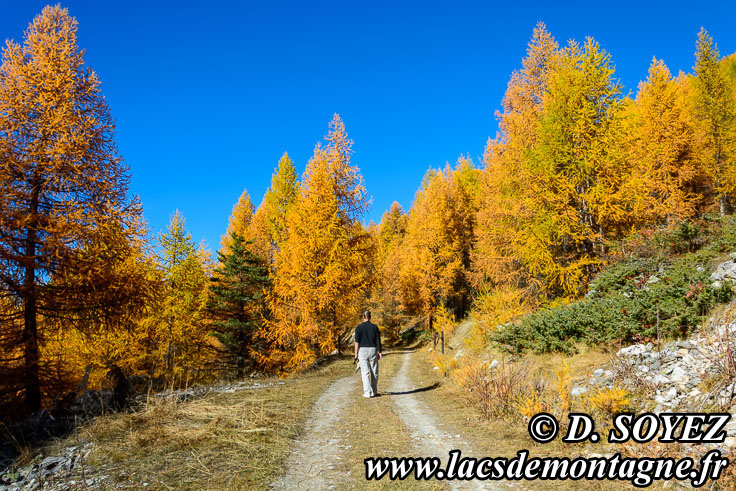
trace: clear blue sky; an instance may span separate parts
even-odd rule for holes
[[[281,154],[288,150],[301,173],[334,112],[341,114],[355,143],[354,161],[361,169],[374,205],[365,220],[377,220],[395,199],[408,209],[425,170],[455,161],[461,152],[479,158],[488,137],[496,134],[495,110],[499,107],[511,72],[519,66],[536,21],[542,20],[559,42],[593,36],[612,54],[619,77],[628,90],[635,90],[654,55],[664,60],[673,72],[691,71],[696,34],[703,25],[716,40],[722,55],[736,51],[736,2],[621,2],[469,2],[449,1],[385,2],[249,1],[207,2],[129,1],[121,2],[68,0],[61,2],[79,22],[79,44],[86,49],[87,64],[97,71],[117,125],[118,148],[132,170],[132,191],[140,195],[153,233],[159,233],[176,207],[181,210],[196,241],[205,238],[212,249],[217,249],[232,207],[245,187],[258,204]],[[20,40],[27,25],[48,1],[4,2],[0,19],[0,37]]]

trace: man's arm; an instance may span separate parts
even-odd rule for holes
[[[383,359],[382,358],[382,350],[381,339],[380,330],[379,330],[376,325],[377,337],[377,352],[379,360]]]
[[[354,356],[357,361],[359,349],[360,343],[362,340],[362,331],[360,325],[358,325],[355,330],[354,339],[355,343],[354,344]]]

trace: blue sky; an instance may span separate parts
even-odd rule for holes
[[[131,191],[141,196],[153,234],[162,230],[174,209],[182,210],[194,238],[217,248],[232,207],[245,187],[259,203],[281,154],[288,150],[301,173],[335,111],[341,115],[354,142],[354,161],[361,169],[374,205],[365,220],[377,220],[395,199],[408,209],[425,170],[452,162],[463,152],[478,160],[488,137],[496,134],[495,110],[499,108],[511,71],[518,68],[536,22],[541,19],[559,42],[593,36],[610,52],[625,90],[636,90],[654,55],[664,60],[673,72],[691,71],[696,34],[703,25],[716,40],[722,55],[736,51],[736,2],[541,2],[395,2],[176,1],[118,2],[69,0],[61,2],[79,22],[79,43],[86,51],[87,64],[97,71],[117,125],[117,142],[132,174]],[[0,17],[0,37],[20,40],[27,25],[48,1],[5,2]]]

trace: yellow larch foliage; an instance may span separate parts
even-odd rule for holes
[[[318,144],[307,167],[298,198],[287,214],[288,235],[281,248],[276,254],[274,282],[269,304],[273,315],[267,335],[272,342],[272,350],[263,356],[262,363],[279,366],[288,372],[308,367],[319,357],[339,348],[346,334],[354,328],[365,292],[372,278],[367,274],[372,254],[372,242],[359,221],[369,204],[358,168],[351,164],[352,141],[348,139],[342,119],[336,114],[331,123],[325,146]]]
[[[485,169],[480,179],[481,201],[477,215],[477,224],[472,255],[472,279],[477,288],[485,282],[497,284],[510,284],[520,288],[535,288],[535,280],[524,267],[524,261],[517,253],[525,241],[521,234],[536,210],[524,198],[531,193],[538,192],[538,186],[531,168],[530,152],[537,143],[544,98],[549,84],[550,73],[559,55],[558,44],[546,29],[543,23],[539,23],[533,33],[521,70],[512,75],[503,102],[503,111],[498,113],[500,135],[494,140],[489,140],[484,156]]]
[[[563,359],[561,364],[553,369],[555,376],[554,383],[555,393],[560,405],[561,416],[569,412],[571,405],[571,388],[570,367],[566,360]]]
[[[731,197],[736,189],[736,164],[733,159],[736,154],[736,101],[733,96],[733,90],[729,85],[729,80],[719,59],[719,50],[706,30],[701,28],[696,45],[695,75],[692,82],[692,111],[696,132],[695,157],[697,162],[705,171],[710,178],[712,189],[719,204],[721,215],[730,212],[731,204]]]
[[[279,161],[278,166],[272,177],[271,184],[265,195],[262,205],[264,216],[265,228],[276,248],[285,241],[287,232],[287,213],[297,199],[299,192],[299,185],[298,176],[294,165],[288,154],[284,153]]]
[[[619,385],[609,388],[599,388],[592,393],[586,398],[586,402],[596,409],[608,415],[614,415],[624,411],[629,407],[631,401],[628,391]]]
[[[394,202],[388,211],[383,214],[380,224],[368,229],[375,244],[375,253],[372,272],[376,280],[370,293],[369,304],[375,320],[380,319],[385,329],[384,335],[388,337],[396,337],[399,329],[407,316],[407,312],[402,308],[402,295],[400,278],[397,273],[400,269],[405,253],[404,240],[406,232],[408,218],[399,203]]]
[[[508,284],[501,284],[493,286],[486,282],[475,295],[473,306],[473,313],[476,320],[471,337],[469,341],[469,346],[476,349],[481,348],[487,341],[487,336],[498,326],[514,320],[530,312],[534,305],[534,300],[529,298],[527,290]]]
[[[399,273],[402,291],[402,303],[408,312],[429,317],[440,306],[449,308],[455,316],[463,315],[469,306],[467,271],[469,267],[475,218],[479,204],[479,171],[473,167],[469,159],[461,157],[455,170],[448,165],[442,171],[431,170],[425,175],[424,182],[417,194],[408,218],[404,243],[405,252]]]
[[[520,396],[514,406],[524,418],[530,418],[537,414],[546,410],[548,405],[544,401],[538,394],[535,388],[531,387],[528,395],[524,395]]]
[[[39,409],[43,397],[53,395],[55,389],[43,373],[48,364],[42,357],[48,317],[74,318],[94,312],[101,317],[107,301],[113,300],[116,309],[126,298],[109,296],[114,279],[109,276],[110,270],[97,261],[110,253],[114,246],[104,242],[113,236],[97,230],[106,225],[119,226],[117,233],[123,238],[114,245],[134,242],[143,234],[139,201],[128,197],[129,172],[116,151],[114,136],[115,124],[100,88],[101,83],[96,73],[84,64],[84,51],[77,46],[77,22],[67,10],[58,6],[46,6],[25,31],[22,45],[9,39],[3,50],[0,77],[0,246],[2,296],[10,298],[21,312],[0,320],[0,331],[22,329],[22,335],[12,340],[22,351],[23,377],[7,378],[1,375],[5,362],[0,361],[0,392],[23,398],[26,412]],[[81,280],[65,282],[63,287],[52,284],[63,277]]]
[[[267,215],[267,211],[264,203],[262,202],[253,215],[249,227],[247,235],[243,236],[249,238],[252,242],[250,248],[254,253],[264,260],[266,264],[273,266],[275,249],[274,248],[271,235],[268,230]]]
[[[628,193],[637,198],[637,206],[628,212],[636,216],[633,220],[641,223],[671,222],[692,217],[702,196],[697,192],[698,185],[704,178],[702,169],[692,159],[694,135],[693,123],[688,108],[688,95],[689,87],[686,78],[674,79],[663,62],[654,58],[651,63],[647,80],[639,84],[639,91],[628,112],[625,143],[629,148],[633,166],[632,176],[627,183]]]
[[[249,240],[251,239],[250,227],[255,209],[247,190],[244,190],[234,206],[231,214],[226,232],[221,239],[221,245],[224,251],[229,250],[229,243],[233,234],[236,234]]]
[[[419,191],[409,214],[406,242],[407,253],[400,274],[405,293],[404,303],[408,308],[424,315],[431,315],[438,305],[446,303],[456,292],[455,286],[462,274],[462,252],[457,220],[454,213],[451,169],[448,167],[443,171],[430,171],[425,179],[427,186]]]

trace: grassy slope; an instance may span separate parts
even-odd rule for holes
[[[480,418],[476,410],[468,405],[463,391],[433,369],[429,354],[424,348],[411,366],[413,380],[419,381],[421,385],[439,383],[437,390],[423,392],[418,395],[436,414],[449,431],[464,434],[478,455],[493,457],[513,457],[521,449],[529,450],[531,456],[561,456],[572,457],[589,453],[602,454],[615,451],[613,447],[603,442],[596,444],[563,444],[559,440],[543,445],[535,442],[529,436],[524,422]],[[609,358],[603,352],[580,346],[579,353],[571,357],[564,357],[569,366],[573,383],[586,377],[590,370],[606,362]],[[530,355],[524,358],[524,363],[531,363],[531,377],[551,379],[554,375],[554,368],[559,366],[563,358],[561,354]],[[522,488],[537,489],[582,489],[578,482],[533,481],[520,483]],[[459,349],[464,349],[464,341],[469,332],[470,322],[462,323],[447,344],[446,353],[452,355]],[[587,489],[627,489],[632,486],[620,483],[591,481],[584,484]],[[501,359],[501,354],[491,351],[491,355]]]
[[[45,453],[53,456],[61,448],[91,442],[95,445],[87,463],[98,474],[109,475],[107,483],[121,482],[138,487],[147,482],[155,488],[215,489],[234,488],[264,488],[279,474],[293,438],[297,437],[314,401],[331,382],[350,373],[353,369],[351,359],[344,357],[314,371],[284,380],[284,384],[258,390],[245,390],[229,394],[214,394],[182,404],[156,403],[137,413],[109,415],[82,427],[68,438],[54,443]]]

